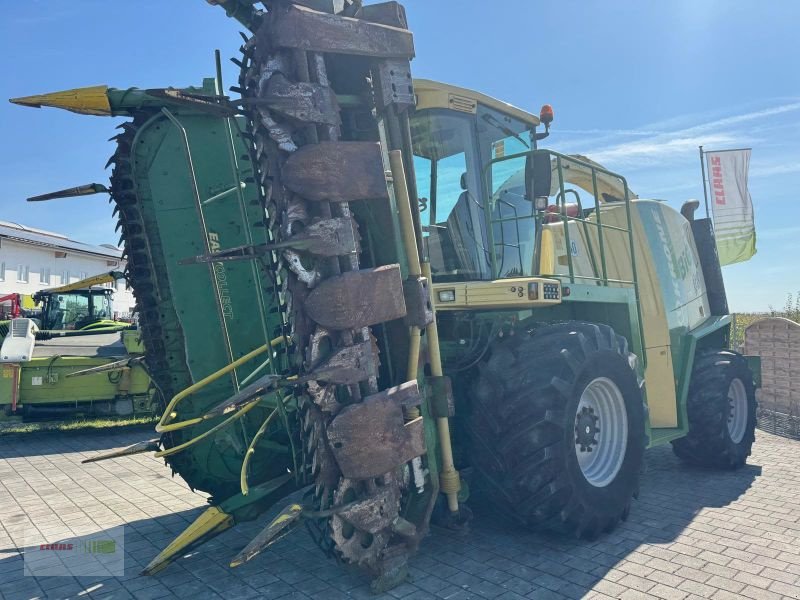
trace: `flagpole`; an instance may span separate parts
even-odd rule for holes
[[[705,167],[703,146],[700,144],[699,148],[701,167],[702,176],[703,184],[704,198],[706,213],[707,218],[711,218],[709,208],[707,188]]]

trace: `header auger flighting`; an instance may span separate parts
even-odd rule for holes
[[[623,178],[586,159],[536,148],[553,116],[548,106],[540,118],[474,91],[410,77],[413,41],[401,5],[319,0],[267,2],[264,11],[243,0],[214,1],[247,26],[236,101],[223,97],[220,76],[200,88],[62,93],[21,99],[22,104],[62,106],[80,112],[133,116],[118,138],[110,193],[118,208],[151,372],[166,400],[158,452],[193,487],[211,493],[213,506],[147,567],[152,573],[197,543],[263,511],[292,490],[305,489],[302,503],[291,504],[232,561],[235,565],[251,559],[290,527],[304,520],[325,552],[369,570],[381,590],[404,580],[407,559],[426,534],[432,517],[454,528],[468,520],[467,492],[455,467],[472,468],[491,501],[528,526],[561,528],[588,538],[610,529],[628,514],[646,447],[671,441],[686,460],[730,467],[743,465],[752,443],[754,419],[753,377],[743,357],[725,350],[730,320],[721,302],[711,302],[705,281],[720,270],[714,253],[698,256],[696,240],[706,248],[711,235],[707,220],[689,220],[663,203],[637,199]]]

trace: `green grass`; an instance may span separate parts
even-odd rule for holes
[[[771,316],[770,313],[736,313],[732,315],[733,319],[731,334],[730,348],[737,351],[742,351],[744,343],[744,333],[746,328],[751,324],[757,320]]]
[[[25,434],[41,432],[78,432],[83,433],[104,431],[112,434],[114,430],[143,427],[157,423],[157,416],[137,416],[127,418],[101,418],[58,421],[24,422],[0,422],[0,436],[11,434]]]

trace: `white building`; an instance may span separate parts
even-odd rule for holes
[[[73,240],[63,235],[0,220],[0,296],[12,293],[26,294],[30,295],[39,290],[75,282],[87,277],[111,271],[123,271],[125,267],[121,250],[111,245],[94,246]],[[119,318],[129,316],[136,301],[123,279],[106,285],[114,289],[114,311]]]

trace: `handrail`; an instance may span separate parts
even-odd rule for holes
[[[239,165],[241,161],[236,150],[234,129],[241,136],[241,132],[236,117],[229,116],[225,117],[227,149],[232,172],[239,214],[243,224],[249,223],[244,192],[247,186]],[[215,52],[215,65],[216,75],[215,80],[216,92],[218,96],[224,96],[224,87],[222,77],[221,54],[218,48]],[[258,311],[258,316],[265,339],[269,339],[271,330],[267,321],[266,311]],[[264,291],[261,286],[257,285],[254,290],[259,305],[266,306]],[[252,228],[243,226],[242,230],[247,244],[254,244],[254,238]],[[259,281],[259,272],[258,265],[250,261],[250,270],[254,281]],[[222,192],[205,200],[204,204],[209,204],[228,192]],[[264,240],[268,244],[271,240],[268,231],[265,227],[262,231]],[[246,385],[247,378],[239,383],[240,388]]]
[[[598,237],[601,265],[604,283],[605,286],[608,286],[608,277],[605,257],[604,244],[604,236],[600,235]],[[596,200],[598,197],[598,190],[596,172],[592,170],[592,176],[593,194]],[[600,205],[596,203],[596,207],[595,211],[598,227],[603,227],[601,216],[601,209]]]
[[[568,274],[554,276],[562,279],[568,277],[570,283],[574,283],[578,280],[586,280],[598,282],[605,286],[612,284],[633,285],[636,306],[636,315],[640,324],[638,334],[641,349],[645,349],[645,344],[640,297],[633,231],[633,220],[631,208],[631,195],[626,178],[602,167],[576,158],[547,150],[547,155],[555,158],[558,181],[558,192],[556,196],[557,216],[563,224],[563,233],[566,251]],[[581,217],[571,217],[566,212],[566,194],[563,161],[590,170],[592,181],[592,191],[595,201],[595,219],[591,220],[584,218],[580,196],[575,190],[571,190],[576,196]],[[620,227],[603,222],[602,215],[603,209],[608,203],[599,198],[597,176],[598,172],[620,180],[624,191],[625,216],[627,227]],[[576,274],[572,253],[569,222],[581,223],[585,236],[594,274],[598,275],[593,243],[588,234],[588,226],[597,227],[597,237],[599,249],[601,277],[592,277]],[[608,275],[604,234],[606,230],[622,232],[627,235],[632,277],[630,281],[622,279],[610,279]],[[529,216],[508,218],[492,219],[492,210],[489,204],[491,196],[489,188],[485,197],[486,208],[485,212],[489,215],[488,232],[493,234],[494,224],[515,220],[519,229],[519,220]],[[485,174],[495,163],[521,158],[529,158],[535,150],[527,151],[490,159],[484,168],[484,181],[489,181]],[[539,230],[544,217],[543,212],[534,210],[534,224]],[[492,258],[493,275],[500,276],[495,270],[495,257],[493,253]],[[646,353],[642,352],[642,364],[646,367]],[[537,248],[541,241],[537,239]]]
[[[207,254],[212,253],[203,208],[203,204],[198,183],[188,136],[186,129],[174,114],[165,107],[162,107],[161,111],[179,132],[191,180],[195,206],[202,232],[203,243]],[[212,262],[208,264],[214,291],[214,298],[222,331],[226,352],[229,359],[233,359],[233,353],[222,301],[217,272]],[[238,389],[238,381],[235,371],[232,376],[234,383]]]
[[[569,276],[571,284],[575,282],[574,267],[574,263],[572,259],[572,249],[569,228],[567,225],[570,217],[567,215],[564,188],[565,190],[562,165],[560,156],[556,156],[556,162],[560,192],[559,196],[561,199],[560,214],[562,221],[565,225],[563,229],[566,249]]]
[[[157,433],[162,433],[182,429],[202,422],[203,418],[199,417],[175,423],[168,422],[176,416],[175,408],[182,400],[217,380],[226,374],[244,364],[253,358],[288,340],[281,336],[257,348],[181,391],[172,398],[163,413],[155,429]]]
[[[191,446],[212,435],[234,421],[242,417],[260,403],[261,398],[259,397],[245,405],[225,420],[210,429],[191,439],[177,446],[165,449],[154,454],[156,458],[166,457],[181,451]]]
[[[592,268],[593,273],[598,274],[596,257],[595,256],[593,246],[589,238],[588,226],[590,222],[586,219],[581,219],[582,226],[584,234],[587,240],[587,248]],[[557,199],[560,197],[563,201],[564,210],[566,213],[566,195],[571,192],[575,197],[578,213],[579,214],[585,217],[585,215],[580,195],[575,189],[569,188],[559,192]],[[602,235],[598,235],[598,237],[602,237]]]

